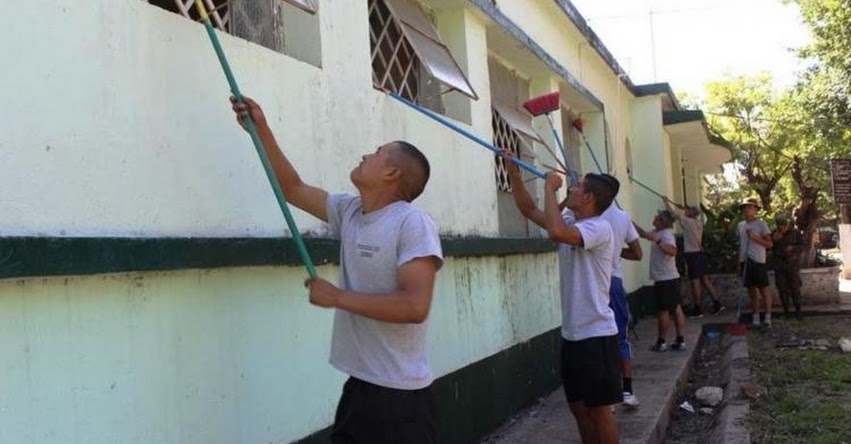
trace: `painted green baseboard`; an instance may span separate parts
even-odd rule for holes
[[[487,434],[493,431],[512,416],[535,403],[541,397],[549,394],[560,386],[559,366],[558,362],[561,342],[560,327],[552,330],[437,379],[433,386],[439,407],[439,434],[441,444],[466,444],[475,443]],[[327,428],[296,442],[300,444],[328,444],[331,430]],[[569,420],[567,412],[564,420]]]
[[[301,266],[299,254],[291,238],[112,238],[100,237],[84,238],[62,237],[0,237],[0,278],[80,275],[141,271],[157,271],[249,266]],[[555,252],[555,245],[546,238],[509,238],[447,237],[441,239],[445,257],[474,257]],[[305,238],[307,249],[316,265],[339,263],[339,241],[322,238]]]

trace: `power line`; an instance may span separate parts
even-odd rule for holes
[[[722,117],[734,118],[742,120],[769,121],[769,122],[789,124],[806,125],[810,125],[810,123],[800,121],[785,119],[774,119],[762,117],[751,117],[747,118],[740,116],[731,114],[717,113],[713,112],[703,111],[704,114],[707,114]]]

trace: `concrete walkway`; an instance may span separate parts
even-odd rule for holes
[[[620,443],[660,443],[669,424],[670,412],[676,399],[677,386],[686,378],[702,328],[703,323],[734,322],[735,310],[728,309],[717,316],[698,319],[687,319],[685,338],[688,350],[684,352],[669,351],[660,353],[648,351],[656,339],[656,318],[645,317],[636,325],[637,340],[632,336],[634,359],[634,372],[633,387],[642,405],[636,410],[629,411],[618,405],[616,411],[616,418],[620,426]],[[508,422],[480,443],[485,444],[517,444],[521,443],[538,444],[581,444],[575,421],[568,409],[563,393],[560,388],[537,404]],[[674,339],[672,331],[668,340]]]
[[[639,409],[632,411],[625,410],[621,405],[616,408],[616,417],[620,430],[620,443],[658,444],[662,442],[670,420],[671,409],[675,408],[676,390],[687,377],[693,359],[696,346],[704,324],[713,323],[735,323],[736,311],[734,306],[716,316],[687,319],[685,337],[688,348],[686,352],[669,351],[661,353],[648,351],[656,339],[656,318],[647,316],[640,320],[636,327],[637,339],[631,334],[634,356],[634,390],[641,403]],[[483,440],[480,444],[582,444],[575,422],[569,411],[562,390],[559,389],[503,425]],[[842,280],[840,288],[840,299],[837,304],[803,307],[805,316],[851,314],[851,280]],[[782,309],[775,307],[775,316],[780,316]],[[667,340],[672,341],[672,331]]]

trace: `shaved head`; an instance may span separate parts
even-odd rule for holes
[[[390,163],[401,170],[401,175],[399,185],[399,192],[401,197],[407,202],[411,202],[417,198],[423,191],[428,181],[430,174],[430,166],[428,161],[424,154],[412,144],[404,141],[395,141],[390,144],[392,148],[389,159]]]

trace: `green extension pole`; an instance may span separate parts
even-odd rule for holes
[[[293,218],[285,197],[257,132],[255,125],[249,114],[245,120],[246,128],[250,135],[271,186],[273,190],[304,265],[311,279],[317,275],[314,265],[305,246],[303,239]],[[201,0],[196,0],[195,5],[200,15],[226,77],[232,94],[240,103],[244,100],[240,92],[223,50],[203,4]]]

